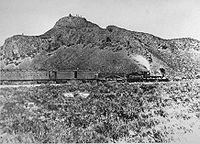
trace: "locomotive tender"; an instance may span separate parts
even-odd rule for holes
[[[8,81],[31,81],[42,82],[55,81],[56,83],[65,82],[72,80],[92,81],[93,80],[102,81],[106,81],[111,80],[125,82],[125,81],[130,82],[136,82],[155,81],[167,81],[169,80],[163,77],[165,76],[150,76],[150,73],[145,71],[141,72],[135,72],[127,74],[123,73],[104,73],[92,71],[76,71],[78,70],[72,71],[39,71],[21,70],[1,70],[0,73],[0,80],[1,82]]]

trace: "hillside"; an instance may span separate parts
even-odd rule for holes
[[[15,69],[54,70],[72,70],[76,69],[98,71],[126,72],[150,70],[152,75],[160,75],[160,68],[164,68],[166,72],[166,76],[169,78],[173,78],[177,76],[184,78],[194,78],[199,74],[200,68],[200,41],[190,38],[170,39],[168,40],[157,37],[147,33],[131,31],[114,26],[108,26],[104,29],[93,23],[88,21],[84,18],[69,15],[58,20],[52,29],[41,35],[37,36],[16,35],[6,39],[4,44],[0,49],[0,57],[1,69],[10,69],[17,68]]]

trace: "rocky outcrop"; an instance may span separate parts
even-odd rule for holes
[[[17,35],[10,38],[6,39],[4,44],[0,49],[1,69],[8,69],[12,68],[21,69],[32,69],[41,70],[39,69],[70,70],[76,69],[87,70],[121,72],[141,71],[150,69],[152,75],[160,74],[160,69],[165,69],[167,77],[172,78],[178,76],[189,78],[193,78],[199,75],[200,69],[200,42],[197,40],[189,38],[185,38],[166,40],[146,33],[131,31],[114,26],[108,26],[104,29],[93,23],[86,20],[85,18],[72,16],[64,17],[57,21],[53,28],[41,35],[37,36],[31,36]],[[149,63],[147,65],[141,62],[142,59]],[[134,59],[139,58],[140,60]]]

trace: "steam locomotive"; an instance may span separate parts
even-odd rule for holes
[[[150,73],[145,71],[129,73],[130,74],[122,73],[106,73],[91,71],[76,71],[78,70],[72,71],[40,71],[20,70],[1,70],[0,77],[0,81],[1,83],[5,81],[29,81],[44,82],[53,81],[57,83],[68,82],[66,81],[72,80],[91,81],[95,80],[100,81],[111,81],[109,80],[120,82],[126,82],[124,81],[131,82],[139,82],[158,81],[169,81],[163,76],[151,76]]]

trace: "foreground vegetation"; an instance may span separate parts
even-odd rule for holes
[[[76,142],[80,143],[85,142],[91,142],[95,143],[108,142],[170,142],[198,140],[198,135],[200,132],[200,124],[199,120],[200,114],[200,83],[196,82],[184,82],[157,84],[150,84],[106,83],[86,83],[72,82],[68,84],[58,86],[46,85],[28,88],[27,87],[13,88],[1,88],[0,93],[0,142],[8,143],[57,143]],[[87,97],[83,97],[80,92],[90,93]],[[70,96],[71,92],[74,95]]]

